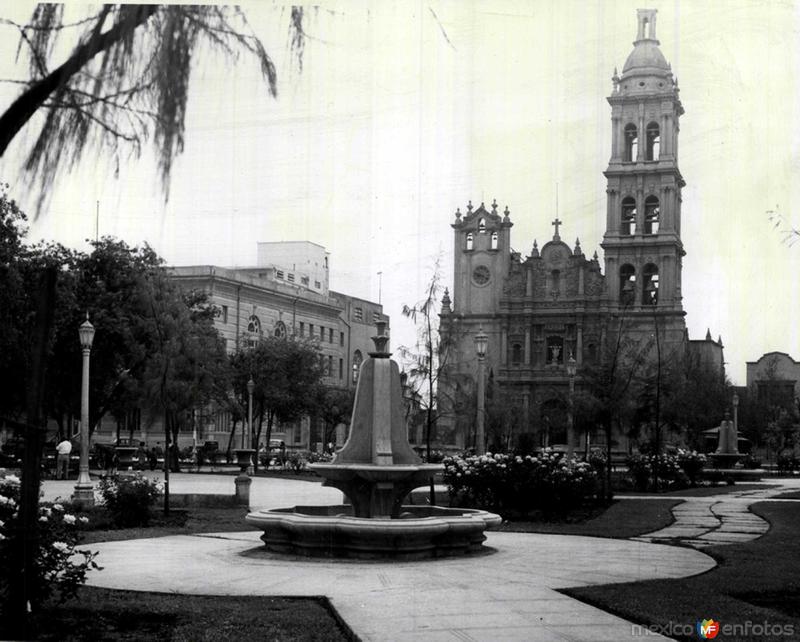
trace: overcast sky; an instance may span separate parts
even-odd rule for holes
[[[511,209],[513,247],[527,256],[535,237],[541,245],[552,236],[557,184],[561,236],[571,245],[578,236],[587,256],[600,246],[605,224],[605,180],[602,174],[610,156],[610,106],[606,103],[615,66],[621,71],[636,34],[636,7],[658,8],[657,36],[678,80],[686,113],[681,120],[679,165],[687,184],[683,192],[684,302],[690,337],[723,336],[728,373],[735,383],[745,383],[745,362],[775,349],[800,359],[800,243],[789,248],[766,214],[774,209],[799,228],[800,164],[800,3],[775,1],[588,1],[384,2],[327,3],[306,13],[307,42],[301,72],[292,64],[288,44],[288,7],[244,4],[250,20],[279,67],[279,97],[269,98],[255,66],[245,59],[231,69],[204,55],[192,77],[185,151],[174,166],[169,203],[164,204],[149,155],[121,166],[116,180],[113,164],[88,156],[79,169],[56,184],[49,206],[32,227],[32,238],[54,239],[82,249],[95,232],[95,202],[100,201],[99,231],[136,243],[146,240],[171,264],[253,265],[258,241],[311,240],[331,251],[331,288],[377,300],[379,292],[392,322],[393,346],[413,342],[413,329],[400,316],[401,304],[418,301],[441,252],[445,283],[452,283],[452,218],[456,207],[496,200]],[[34,195],[20,192],[16,170],[26,138],[21,135],[0,165],[0,179],[11,182],[13,195],[31,210]],[[22,78],[24,69],[15,65],[16,36],[10,27],[0,27],[0,78]],[[0,15],[25,20],[33,5],[0,2]],[[0,109],[12,100],[18,88],[0,84]]]

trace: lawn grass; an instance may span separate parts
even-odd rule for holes
[[[602,507],[597,511],[584,513],[585,519],[581,521],[522,521],[504,522],[498,530],[513,532],[529,532],[619,538],[629,538],[666,527],[673,523],[674,519],[670,509],[680,503],[678,499],[656,499],[616,500],[609,508]]]
[[[92,530],[84,530],[82,543],[87,544],[102,542],[159,537],[170,535],[189,535],[199,533],[236,532],[252,530],[243,519],[249,511],[242,507],[213,508],[203,507],[191,507],[187,509],[173,509],[169,517],[165,517],[160,509],[153,510],[150,525],[144,527],[122,528],[113,528],[103,508],[96,508],[86,513],[90,520],[88,528]]]
[[[699,619],[712,618],[723,624],[768,623],[794,626],[794,636],[800,635],[800,551],[797,546],[797,534],[800,529],[800,511],[795,504],[764,501],[751,506],[752,512],[771,522],[769,533],[749,543],[711,547],[702,550],[717,559],[718,566],[698,576],[672,580],[656,580],[565,589],[566,594],[640,624],[667,627],[671,623],[694,626]],[[725,641],[762,639],[757,636],[732,634],[724,637]],[[696,640],[695,634],[679,639]],[[784,639],[798,639],[791,636]]]
[[[771,488],[777,488],[779,485],[771,484],[751,484],[745,483],[729,485],[722,482],[722,484],[706,485],[656,493],[652,492],[634,491],[618,491],[617,495],[642,496],[649,496],[656,495],[666,497],[701,497],[730,494],[743,491],[760,490]]]
[[[260,642],[265,640],[292,641],[343,641],[356,639],[349,629],[337,616],[326,598],[282,598],[239,596],[201,596],[135,592],[82,586],[76,598],[62,605],[50,607],[36,619],[37,640],[67,641],[122,640],[165,640],[193,642],[212,641]],[[8,639],[0,627],[0,639]]]
[[[796,491],[792,491],[786,492],[778,495],[773,499],[800,499],[800,490]]]

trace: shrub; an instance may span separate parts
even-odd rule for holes
[[[678,449],[676,457],[678,465],[679,465],[688,478],[692,486],[696,485],[696,482],[700,479],[702,471],[705,465],[707,460],[706,456],[695,451],[690,451]]]
[[[636,453],[631,455],[626,459],[626,463],[636,489],[642,491],[651,489],[654,468],[658,465],[658,477],[661,489],[672,489],[685,487],[689,483],[689,478],[678,463],[678,457],[666,454],[647,454]]]
[[[38,547],[36,553],[35,575],[27,579],[33,589],[30,609],[35,610],[46,600],[52,597],[61,602],[74,596],[79,586],[84,583],[87,571],[100,568],[94,560],[97,554],[86,550],[76,548],[80,539],[79,529],[88,518],[71,514],[61,503],[39,505],[38,532]],[[18,510],[20,498],[20,483],[17,477],[0,470],[0,596],[4,605],[9,599],[10,580],[13,569],[12,559],[21,551],[20,543],[14,541],[14,536],[18,531]]]
[[[137,474],[133,476],[129,475],[123,476],[116,475],[102,478],[99,483],[99,489],[107,509],[116,525],[120,527],[145,526],[149,523],[150,509],[162,492],[159,483]]]
[[[563,512],[572,509],[595,492],[597,475],[590,465],[548,450],[538,456],[527,456],[488,453],[480,456],[448,457],[444,459],[444,480],[448,485],[452,500],[458,504],[497,511],[505,515],[516,514],[526,514],[538,509],[547,512]]]
[[[743,467],[747,469],[756,469],[761,468],[762,464],[761,460],[752,453],[747,453],[740,461]]]
[[[327,463],[333,460],[333,455],[330,453],[322,452],[324,453],[310,452],[305,453],[305,458],[307,463]]]
[[[779,471],[784,472],[792,472],[800,469],[800,459],[793,454],[780,454],[777,459],[777,466]]]
[[[293,451],[295,452],[288,453],[286,457],[286,465],[297,474],[301,473],[306,467],[307,461],[303,453],[299,451]]]

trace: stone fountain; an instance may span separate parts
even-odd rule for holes
[[[485,530],[499,525],[502,518],[486,511],[425,506],[405,506],[402,502],[412,490],[425,484],[442,468],[442,464],[423,464],[407,441],[399,368],[387,352],[388,338],[385,332],[385,322],[377,322],[378,332],[373,339],[375,350],[362,365],[359,375],[349,437],[332,462],[309,465],[325,480],[322,484],[340,489],[349,500],[349,504],[326,506],[303,506],[259,511],[248,514],[245,519],[251,525],[264,531],[262,539],[270,551],[318,556],[423,558],[473,553],[482,550]]]
[[[726,410],[725,417],[719,427],[719,437],[718,446],[715,452],[709,456],[717,468],[732,469],[735,465],[742,457],[738,450],[738,435],[736,426],[734,421],[731,421],[729,413]]]

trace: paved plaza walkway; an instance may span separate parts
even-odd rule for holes
[[[768,531],[770,524],[749,510],[750,505],[758,501],[773,498],[783,493],[800,490],[800,478],[792,479],[778,479],[762,482],[763,488],[746,490],[706,497],[679,496],[677,495],[668,497],[684,501],[671,509],[675,520],[670,526],[633,538],[637,541],[661,543],[677,543],[699,548],[716,545],[747,542],[760,537]],[[783,501],[800,503],[800,500],[777,500]],[[662,499],[666,496],[650,496]]]
[[[257,531],[165,537],[95,544],[104,571],[88,575],[89,585],[120,589],[212,595],[326,596],[361,640],[527,640],[618,641],[641,635],[653,640],[665,638],[646,632],[625,620],[561,594],[559,588],[663,578],[677,578],[705,572],[716,565],[710,557],[692,548],[661,545],[657,542],[690,543],[696,547],[753,539],[766,532],[767,524],[748,511],[749,504],[800,487],[800,480],[780,480],[780,487],[709,497],[688,497],[673,509],[677,522],[666,528],[632,540],[499,532],[487,532],[489,553],[472,557],[410,562],[323,560],[277,555],[264,551]],[[341,502],[341,492],[314,483],[279,478],[254,478],[250,503],[256,508]],[[171,492],[232,493],[233,477],[218,475],[176,474],[171,478]],[[74,482],[45,482],[45,499],[70,496]]]

